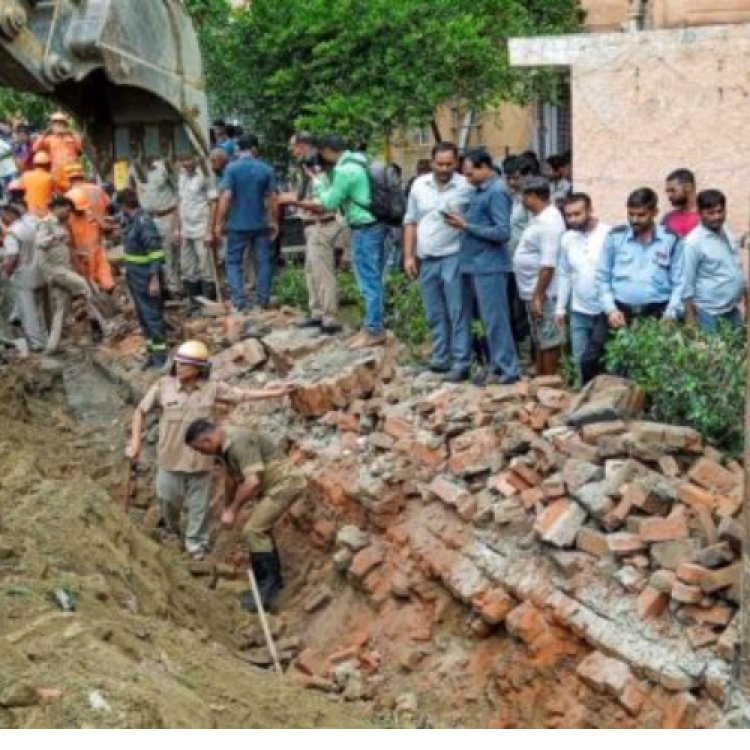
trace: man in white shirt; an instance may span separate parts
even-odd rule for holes
[[[180,268],[182,277],[183,291],[189,301],[190,311],[194,313],[198,309],[195,298],[201,295],[211,300],[216,300],[217,294],[212,260],[209,254],[211,250],[209,246],[211,241],[209,220],[213,214],[213,209],[218,198],[218,191],[214,177],[204,165],[199,166],[195,156],[187,155],[181,158],[178,185],[179,211],[175,240],[180,246]]]
[[[445,213],[463,214],[470,203],[474,189],[462,175],[458,174],[458,152],[454,143],[440,143],[433,148],[432,172],[417,178],[411,187],[404,222],[404,265],[407,276],[419,279],[423,303],[430,328],[432,347],[430,370],[437,373],[468,372],[471,366],[470,349],[465,340],[469,336],[470,316],[471,310],[467,304],[463,286],[465,282],[459,268],[458,255],[460,248],[461,230],[449,226],[445,220]]]
[[[564,222],[559,210],[550,203],[551,192],[549,183],[544,177],[534,176],[527,178],[522,188],[524,206],[532,213],[532,218],[523,233],[514,257],[514,269],[520,297],[527,305],[532,337],[536,350],[536,372],[537,376],[557,374],[564,334],[555,324],[557,288],[555,277],[561,238],[565,230]]]
[[[611,228],[594,216],[590,197],[584,193],[573,193],[564,201],[563,213],[567,229],[561,240],[561,249],[557,271],[558,294],[555,321],[558,327],[563,331],[569,314],[572,355],[579,371],[579,375],[584,385],[595,373],[582,369],[582,361],[597,323],[601,317],[601,308],[596,280],[596,272],[602,248]]]

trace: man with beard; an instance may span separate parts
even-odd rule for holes
[[[722,320],[734,329],[742,326],[742,317],[739,306],[746,294],[744,274],[735,238],[725,226],[726,214],[726,199],[723,193],[717,190],[705,190],[698,194],[697,201],[701,222],[684,240],[684,271],[682,291],[686,322],[690,324],[696,323],[703,331],[714,332]]]
[[[696,205],[696,183],[694,174],[688,169],[678,169],[669,174],[666,181],[666,193],[673,209],[662,218],[662,225],[680,238],[686,237],[700,222],[700,217]]]
[[[596,282],[596,270],[603,245],[610,230],[609,226],[594,216],[590,197],[584,193],[573,193],[564,201],[563,214],[567,229],[562,237],[560,254],[557,269],[558,291],[555,324],[563,330],[569,315],[572,354],[583,385],[596,374],[596,367],[584,367],[584,356],[598,321],[601,325],[601,311]],[[603,322],[606,330],[606,318]]]
[[[446,213],[456,212],[463,215],[468,207],[474,190],[463,176],[457,173],[458,151],[454,143],[438,143],[433,150],[431,173],[418,177],[414,182],[409,195],[404,224],[404,266],[406,274],[412,279],[419,277],[422,299],[430,329],[432,352],[429,370],[438,373],[468,373],[471,365],[469,339],[470,311],[470,294],[464,291],[466,280],[460,271],[459,262],[461,231],[448,225],[445,219]]]

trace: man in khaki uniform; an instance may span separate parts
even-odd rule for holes
[[[273,526],[290,506],[306,489],[306,479],[290,465],[277,445],[264,436],[244,427],[228,426],[219,428],[207,420],[197,420],[188,427],[185,443],[204,456],[220,456],[226,468],[227,476],[227,487],[224,510],[221,519],[225,526],[233,526],[243,506],[258,496],[263,496],[251,513],[243,529],[250,549],[252,565],[263,606],[267,607],[283,585],[279,556],[271,534]],[[244,591],[240,597],[241,605],[248,611],[256,611],[257,607],[251,591]]]
[[[338,319],[338,295],[336,275],[336,251],[337,241],[343,230],[335,211],[314,212],[301,209],[306,241],[305,266],[310,312],[310,317],[297,324],[302,328],[320,328],[321,332],[331,335],[342,331]],[[280,203],[290,205],[302,200],[312,200],[312,175],[321,173],[313,137],[308,132],[294,135],[288,147],[300,166],[297,192],[280,196]]]
[[[211,419],[217,403],[237,403],[281,397],[291,392],[292,386],[283,385],[263,390],[250,390],[234,388],[225,383],[209,380],[209,355],[207,347],[200,341],[187,341],[179,347],[174,357],[174,367],[170,376],[160,378],[146,394],[133,415],[131,440],[126,449],[126,456],[132,461],[136,460],[140,452],[144,418],[154,407],[160,407],[162,411],[159,428],[156,492],[163,510],[167,538],[175,538],[179,533],[180,512],[183,501],[187,503],[186,551],[196,560],[203,559],[209,549],[209,500],[213,459],[196,452],[186,445],[185,436],[188,426],[197,419]]]

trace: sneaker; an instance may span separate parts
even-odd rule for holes
[[[295,327],[300,329],[304,329],[322,327],[322,320],[318,318],[309,317],[295,323]]]
[[[363,332],[361,339],[353,341],[349,344],[349,347],[355,349],[360,349],[384,345],[386,342],[386,337],[385,333],[376,334],[372,334],[368,332]]]
[[[477,387],[484,387],[487,383],[488,378],[489,376],[486,370],[480,369],[471,379],[472,384]]]
[[[452,368],[448,365],[441,365],[430,363],[426,369],[430,372],[437,374],[442,374],[442,375],[450,373]]]
[[[449,383],[459,383],[464,382],[469,380],[470,375],[469,371],[463,370],[452,369],[443,376],[443,381]]]
[[[197,562],[201,562],[205,560],[207,556],[207,551],[203,549],[199,549],[188,553],[192,561]]]
[[[520,381],[520,376],[510,376],[500,375],[496,373],[490,373],[485,380],[484,385],[511,385]]]

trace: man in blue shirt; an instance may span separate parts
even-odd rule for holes
[[[270,300],[272,281],[272,244],[279,232],[277,212],[276,182],[273,170],[268,164],[254,156],[253,149],[258,149],[258,139],[252,135],[243,135],[238,141],[239,157],[226,167],[220,188],[221,192],[217,214],[215,232],[218,236],[224,226],[227,233],[226,270],[234,308],[238,311],[245,311],[249,305],[244,276],[243,257],[248,246],[253,249],[256,280],[255,304],[263,308],[267,307]]]
[[[476,189],[465,215],[455,212],[446,212],[445,219],[449,226],[462,230],[459,258],[459,270],[466,276],[475,294],[490,353],[490,365],[487,371],[479,372],[473,382],[480,386],[493,383],[513,383],[520,379],[521,372],[511,329],[508,296],[508,274],[513,270],[507,246],[511,236],[510,220],[512,200],[496,174],[490,154],[482,149],[474,149],[465,156],[464,175]],[[459,342],[459,350],[454,360],[460,362],[470,362],[471,338],[468,322],[470,316],[465,316],[454,334]],[[445,379],[452,383],[468,379],[468,368],[453,369]],[[463,302],[468,308],[472,301],[469,297]]]
[[[746,293],[744,275],[735,238],[724,225],[726,218],[726,199],[724,194],[717,190],[705,190],[698,194],[697,203],[701,223],[688,234],[684,241],[684,269],[682,291],[686,322],[690,324],[696,323],[704,331],[715,331],[721,319],[735,329],[743,325],[739,305]]]
[[[646,317],[676,319],[681,311],[682,248],[678,236],[656,223],[659,199],[651,188],[641,188],[630,194],[627,202],[628,224],[615,227],[605,240],[596,274],[601,306],[611,328],[624,327],[636,318]]]

